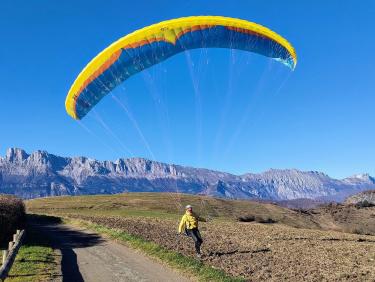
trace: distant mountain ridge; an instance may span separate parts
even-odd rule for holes
[[[62,195],[107,194],[126,192],[177,192],[193,194],[202,194],[219,197],[239,199],[259,199],[275,201],[299,199],[298,198],[342,201],[348,196],[366,190],[375,189],[375,179],[367,174],[358,175],[340,180],[334,179],[323,173],[311,171],[306,172],[293,169],[278,170],[274,169],[258,174],[249,173],[242,175],[235,175],[228,173],[205,169],[162,163],[141,158],[119,159],[115,161],[99,161],[84,157],[62,157],[51,154],[45,151],[38,151],[28,154],[23,149],[11,148],[6,151],[5,157],[0,157],[0,193],[14,194],[23,198],[31,198]]]

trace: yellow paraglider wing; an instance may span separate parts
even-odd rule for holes
[[[66,98],[65,106],[69,115],[76,119],[81,119],[107,94],[124,81],[131,76],[176,54],[190,49],[201,48],[229,48],[249,51],[273,58],[294,69],[297,62],[295,50],[288,41],[276,33],[265,27],[245,20],[216,16],[195,16],[170,20],[149,26],[131,33],[116,41],[100,53],[84,68],[72,85]]]

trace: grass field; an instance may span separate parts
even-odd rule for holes
[[[36,212],[59,214],[76,214],[92,216],[150,217],[155,218],[162,218],[178,220],[184,211],[184,207],[188,204],[193,205],[195,211],[203,217],[208,219],[237,221],[241,217],[248,218],[252,217],[257,221],[267,221],[268,219],[291,226],[308,228],[317,227],[316,223],[298,212],[272,204],[249,201],[234,201],[214,198],[203,196],[195,196],[183,194],[151,193],[128,193],[124,194],[66,197],[55,197],[31,200],[27,202],[28,211]]]
[[[194,258],[193,244],[190,238],[176,235],[178,221],[185,204],[191,203],[204,216],[214,216],[214,220],[201,223],[200,228],[204,239],[203,250],[203,265],[216,268],[234,277],[242,277],[247,280],[268,281],[375,281],[374,265],[375,261],[375,238],[371,236],[343,233],[343,232],[316,230],[321,227],[313,213],[303,213],[281,208],[276,205],[242,201],[231,201],[194,196],[182,195],[178,201],[181,206],[180,210],[165,194],[138,193],[107,196],[59,197],[33,200],[27,203],[27,208],[30,212],[50,214],[54,214],[78,220],[97,230],[135,238],[189,258]],[[250,222],[238,222],[239,217],[248,218]],[[367,209],[366,213],[375,214],[375,210]],[[263,224],[258,222],[273,222],[278,222],[274,224]],[[343,212],[339,208],[335,214]],[[320,218],[323,214],[317,214]],[[272,221],[266,219],[271,217]]]
[[[38,246],[33,246],[25,245],[20,249],[14,264],[13,265],[8,277],[5,281],[17,281],[21,282],[25,281],[48,281],[52,279],[55,271],[55,267],[56,263],[55,259],[56,255],[52,249],[48,247]]]
[[[60,260],[60,255],[56,251],[51,248],[50,243],[44,236],[29,226],[28,226],[25,240],[18,253],[6,281],[13,282],[28,282],[50,281],[59,276]]]

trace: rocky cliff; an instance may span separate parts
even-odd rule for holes
[[[235,175],[217,171],[162,163],[140,158],[120,159],[113,161],[100,161],[84,157],[75,157],[71,158],[56,156],[43,151],[38,151],[28,154],[22,149],[12,148],[7,150],[5,157],[0,157],[0,193],[14,194],[24,198],[30,198],[61,195],[101,194],[111,194],[125,192],[177,192],[195,194],[202,194],[220,197],[249,199],[280,200],[288,200],[302,198],[336,200],[340,201],[350,195],[366,190],[375,188],[375,180],[367,174],[359,175],[341,180],[333,179],[324,173],[310,171],[306,172],[293,169],[287,170],[271,170],[258,174]]]

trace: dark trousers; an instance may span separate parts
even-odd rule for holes
[[[195,228],[191,229],[187,229],[187,235],[193,238],[195,245],[195,249],[197,254],[200,254],[200,248],[203,241],[199,231],[198,228]]]

